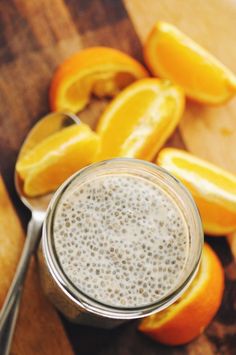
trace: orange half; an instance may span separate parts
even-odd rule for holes
[[[93,94],[99,97],[114,96],[125,87],[134,81],[148,76],[146,69],[136,60],[121,51],[107,47],[92,47],[80,51],[70,57],[62,63],[56,71],[52,80],[49,94],[50,98],[50,106],[53,111],[64,110],[69,110],[72,112],[77,112],[83,109],[88,103],[91,95]]]
[[[101,138],[101,150],[95,160],[100,160],[117,157],[126,157],[152,160],[157,152],[172,133],[179,122],[183,112],[185,100],[182,90],[177,86],[167,81],[151,78],[147,78],[138,81],[132,84],[119,94],[110,104],[100,118],[97,128],[97,132]]]
[[[191,192],[200,211],[205,232],[211,235],[224,235],[236,230],[236,176],[208,162],[196,157],[191,154],[179,149],[171,148],[164,148],[159,154],[157,160],[158,165],[166,169],[180,180]]]
[[[147,39],[144,46],[144,57],[147,65],[153,75],[169,79],[181,86],[184,90],[187,96],[197,101],[208,104],[222,104],[229,100],[236,92],[236,78],[234,74],[212,55],[174,26],[165,22],[157,22]]]

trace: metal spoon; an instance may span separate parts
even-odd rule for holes
[[[10,351],[10,347],[17,317],[24,280],[26,275],[30,259],[30,258],[36,249],[40,238],[40,231],[46,212],[47,207],[53,194],[51,193],[40,197],[30,198],[25,195],[23,191],[23,183],[15,169],[15,188],[21,200],[31,211],[32,215],[27,230],[27,236],[17,269],[0,314],[0,349],[1,355],[8,355]],[[24,152],[27,146],[27,139],[31,133],[37,132],[41,129],[39,136],[43,138],[72,124],[79,124],[80,121],[76,115],[69,113],[53,113],[46,116],[44,116],[30,132],[23,145],[19,154],[18,159]],[[45,131],[45,127],[44,123],[49,123],[49,129]]]

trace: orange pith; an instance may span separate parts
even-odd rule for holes
[[[157,160],[157,164],[166,169],[175,176],[182,181],[192,194],[199,209],[202,219],[205,232],[212,235],[222,235],[230,233],[236,229],[236,176],[203,160],[196,157],[191,154],[181,150],[173,148],[164,148],[159,154]]]
[[[16,170],[24,182],[24,191],[26,195],[34,197],[33,196],[44,194],[56,189],[64,180],[81,168],[91,163],[99,147],[100,140],[96,133],[92,132],[88,126],[84,124],[70,126],[50,135],[25,153],[23,156],[20,156],[16,166]]]
[[[223,268],[218,258],[210,246],[205,243],[203,250],[203,254],[201,264],[197,275],[192,283],[179,300],[165,310],[159,312],[144,319],[139,326],[139,330],[151,337],[155,340],[168,345],[179,345],[189,342],[202,333],[207,325],[208,325],[216,313],[221,303],[224,289],[224,275]]]
[[[77,112],[83,109],[89,101],[91,94],[94,94],[99,97],[110,96],[114,96],[122,89],[134,81],[141,78],[149,76],[146,69],[137,61],[128,55],[118,50],[107,47],[93,47],[83,50],[73,55],[60,65],[53,77],[50,89],[50,105],[53,110],[69,110],[73,112]]]
[[[152,160],[158,150],[164,143],[171,134],[177,125],[182,115],[184,107],[184,97],[181,89],[167,81],[151,78],[147,78],[137,81],[128,87],[113,100],[102,115],[98,123],[97,132],[101,138],[101,150],[96,159],[99,160],[117,157],[128,157]]]
[[[165,22],[157,22],[146,41],[144,48],[144,57],[146,63],[153,75],[168,78],[183,88],[187,96],[197,101],[209,104],[222,104],[231,98],[236,92],[236,78],[234,74],[212,55],[183,33],[174,26]]]

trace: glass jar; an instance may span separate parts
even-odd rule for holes
[[[68,318],[74,322],[107,328],[111,328],[128,320],[144,317],[162,310],[170,305],[178,299],[191,283],[198,269],[203,245],[203,232],[200,217],[194,201],[187,189],[174,177],[165,170],[151,163],[145,161],[127,158],[109,160],[93,164],[79,171],[71,177],[57,190],[50,203],[44,223],[43,228],[41,245],[39,249],[39,254],[40,273],[43,287],[46,294],[54,305]],[[83,293],[68,279],[63,270],[58,259],[53,241],[53,226],[55,215],[55,211],[60,202],[61,198],[67,194],[70,189],[96,177],[105,177],[110,174],[127,174],[134,177],[141,177],[156,184],[172,198],[181,211],[184,217],[188,227],[188,234],[189,242],[187,259],[179,281],[175,288],[168,294],[154,303],[140,307],[128,308],[115,307],[110,305],[101,303]]]

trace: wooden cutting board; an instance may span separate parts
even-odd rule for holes
[[[176,0],[161,0],[156,1],[150,0],[124,0],[128,12],[141,42],[144,42],[149,32],[156,21],[160,20],[167,21],[175,25],[211,52],[232,70],[236,75],[236,1],[228,0],[190,0],[186,1]],[[204,105],[196,104],[188,102],[186,112],[180,124],[181,135],[188,150],[197,155],[229,170],[236,174],[236,97],[231,102],[224,106],[211,108]]]
[[[29,215],[16,196],[13,181],[14,164],[21,144],[28,131],[39,118],[48,112],[48,89],[52,74],[58,64],[71,54],[84,47],[99,45],[111,46],[120,49],[142,61],[142,49],[141,44],[153,23],[158,19],[166,20],[175,24],[214,53],[226,64],[235,70],[235,33],[234,24],[236,16],[235,10],[236,4],[234,0],[185,1],[180,0],[55,0],[0,0],[0,163],[4,179],[24,226],[26,226]],[[226,272],[226,289],[222,306],[216,318],[200,337],[186,346],[178,347],[165,347],[150,340],[137,332],[137,324],[133,322],[111,331],[78,326],[64,320],[63,321],[76,354],[81,355],[188,355],[211,355],[215,354],[234,355],[236,346],[235,303],[235,266],[224,238],[208,239],[220,257]],[[236,172],[234,151],[235,145],[235,101],[225,107],[212,109],[190,104],[180,127],[182,139],[177,129],[167,144],[183,148],[182,137],[188,149],[198,155],[224,166],[230,170]],[[93,126],[106,103],[100,104],[97,99],[90,107],[80,114],[81,118]],[[18,348],[26,346],[25,340],[34,338],[35,334],[41,337],[43,325],[36,329],[34,325],[18,330]],[[37,277],[33,276],[32,283],[38,285]],[[26,355],[36,355],[32,350]],[[64,349],[62,355],[71,353]],[[14,355],[21,355],[18,349]]]
[[[11,355],[72,355],[73,351],[63,328],[61,321],[52,305],[46,299],[41,290],[39,280],[36,264],[33,258],[26,279],[18,320],[13,340]],[[24,241],[24,233],[18,218],[10,200],[0,175],[0,308],[1,308],[12,279],[20,256]]]

